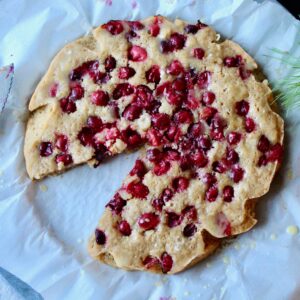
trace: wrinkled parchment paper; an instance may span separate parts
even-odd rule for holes
[[[290,226],[300,226],[300,110],[284,114],[286,122],[285,159],[282,169],[272,184],[270,192],[259,201],[257,215],[259,222],[255,229],[233,240],[223,249],[202,263],[183,273],[171,277],[138,272],[126,272],[103,265],[90,259],[86,250],[86,243],[89,235],[94,229],[105,205],[132,166],[137,154],[125,155],[115,158],[95,169],[83,165],[60,176],[48,178],[40,182],[31,182],[26,174],[22,150],[28,99],[56,52],[68,42],[89,32],[91,28],[111,19],[138,19],[159,13],[171,18],[179,17],[194,23],[198,18],[212,26],[224,36],[241,44],[260,64],[271,81],[282,76],[288,72],[279,62],[266,56],[273,46],[299,56],[300,23],[278,4],[271,1],[265,1],[261,4],[248,0],[189,0],[185,1],[173,0],[158,1],[118,0],[70,0],[60,1],[0,0],[0,67],[14,63],[14,82],[5,108],[0,117],[0,265],[29,284],[47,299],[149,299],[153,300],[198,299],[300,299],[300,234],[293,234],[296,228]]]

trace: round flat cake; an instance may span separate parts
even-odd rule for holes
[[[240,234],[255,226],[255,201],[268,191],[274,175],[282,159],[283,121],[271,108],[272,94],[267,81],[258,80],[256,63],[240,46],[229,40],[222,41],[213,29],[202,23],[190,24],[178,19],[172,22],[161,16],[154,16],[141,21],[111,21],[93,30],[91,34],[67,45],[57,54],[33,95],[29,104],[30,115],[26,132],[24,151],[28,173],[32,179],[40,179],[50,174],[55,174],[82,163],[87,163],[97,166],[108,157],[127,151],[140,149],[140,155],[120,188],[108,202],[98,225],[89,242],[89,252],[95,258],[110,265],[129,270],[144,270],[171,274],[182,271],[207,256],[217,248],[222,238]]]

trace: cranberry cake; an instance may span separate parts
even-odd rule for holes
[[[255,72],[257,68],[255,61],[238,45],[229,40],[221,41],[215,31],[203,23],[189,24],[181,20],[170,21],[162,16],[155,16],[142,21],[111,21],[97,28],[89,35],[67,45],[57,54],[33,95],[29,104],[31,114],[27,127],[24,150],[28,174],[33,179],[38,179],[87,162],[97,167],[105,158],[122,152],[141,148],[139,158],[119,189],[107,204],[102,217],[89,242],[89,251],[93,257],[107,264],[129,270],[146,270],[165,273],[176,273],[198,262],[217,248],[221,238],[239,234],[248,230],[257,222],[254,216],[255,200],[267,192],[282,157],[283,121],[270,107],[272,94],[267,82],[258,80]]]

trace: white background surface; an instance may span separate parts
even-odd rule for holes
[[[0,5],[0,66],[15,63],[15,75],[13,89],[7,106],[0,119],[0,265],[31,285],[47,299],[161,299],[273,299],[300,299],[300,235],[289,235],[285,230],[290,225],[300,225],[300,110],[284,115],[286,121],[285,160],[282,168],[272,185],[270,193],[262,198],[258,206],[258,225],[252,231],[237,238],[228,246],[204,262],[185,272],[174,276],[161,276],[138,272],[127,272],[109,267],[93,261],[87,256],[86,245],[87,239],[95,227],[105,205],[132,166],[136,154],[122,155],[103,164],[97,169],[81,166],[60,176],[48,178],[40,182],[32,182],[27,178],[22,151],[24,130],[24,119],[28,99],[56,52],[68,42],[85,34],[92,28],[110,19],[138,19],[159,13],[171,18],[179,17],[192,22],[200,19],[213,27],[223,35],[241,44],[260,64],[269,78],[274,80],[285,74],[284,68],[276,61],[265,56],[273,46],[299,55],[300,24],[278,4],[268,1],[260,5],[249,0],[160,1],[115,0],[97,1],[55,1],[51,0],[37,1],[1,0]]]

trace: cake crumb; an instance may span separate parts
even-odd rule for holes
[[[39,187],[42,192],[46,192],[48,189],[48,187],[44,184],[40,184]]]
[[[286,228],[286,232],[291,235],[295,235],[298,234],[299,230],[297,226],[293,225],[291,225]]]
[[[274,233],[273,232],[270,236],[271,241],[272,240],[276,240],[277,239],[277,235]]]

